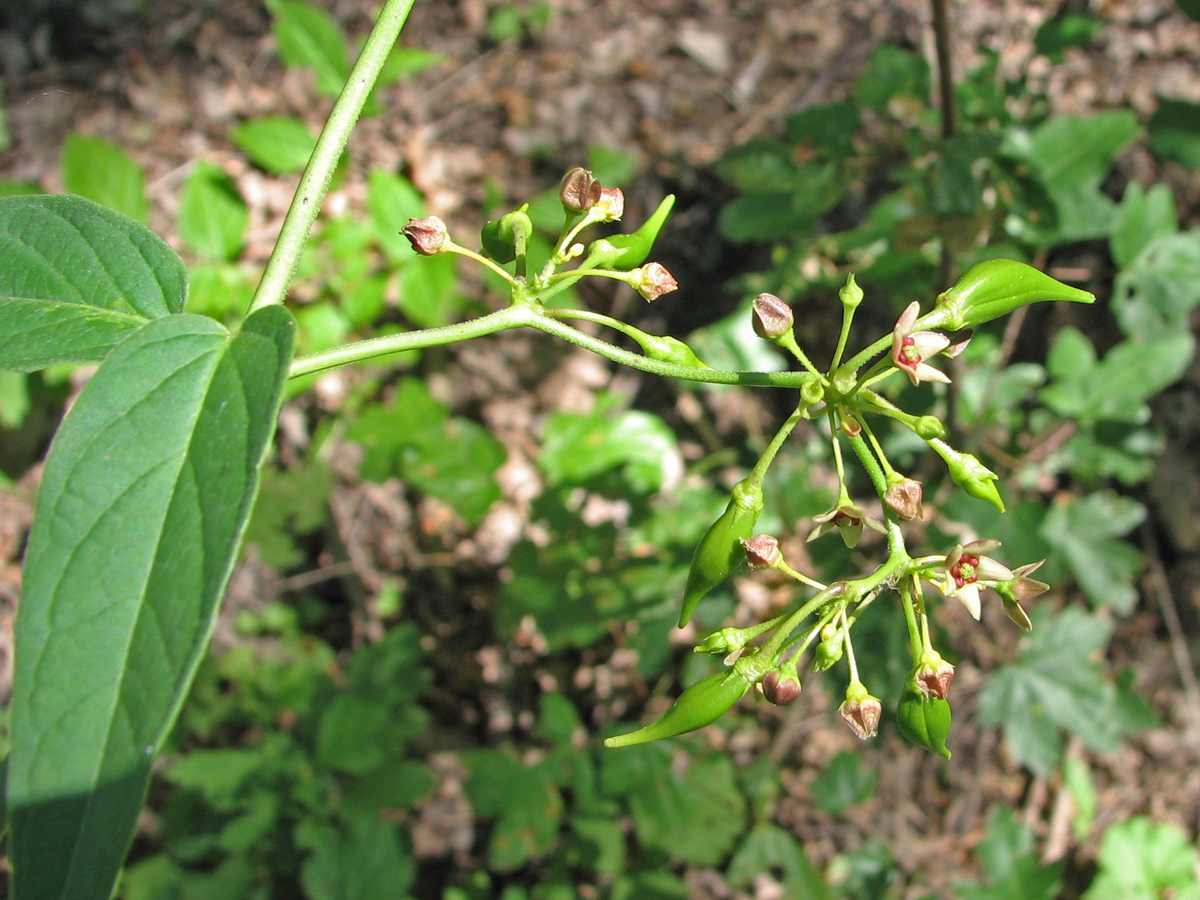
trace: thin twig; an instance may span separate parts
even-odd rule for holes
[[[1158,541],[1149,525],[1144,522],[1141,528],[1142,541],[1147,557],[1150,570],[1153,592],[1169,635],[1172,652],[1184,692],[1189,716],[1194,727],[1200,729],[1200,684],[1197,680],[1195,669],[1191,662],[1187,641],[1179,618],[1177,609],[1158,549]]]

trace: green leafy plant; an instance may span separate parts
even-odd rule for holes
[[[843,235],[825,248],[861,263],[864,285],[906,285],[913,298],[883,335],[857,344],[856,317],[866,297],[853,276],[837,278],[841,320],[835,351],[822,366],[797,341],[790,304],[764,290],[748,314],[774,359],[795,360],[797,371],[712,367],[707,349],[560,301],[583,277],[622,281],[649,302],[677,287],[671,273],[649,258],[673,198],[628,233],[592,238],[584,229],[621,220],[625,196],[582,167],[568,172],[558,190],[558,226],[544,248],[534,228],[544,214],[525,203],[484,226],[479,242],[455,239],[402,177],[379,171],[369,177],[369,224],[335,220],[307,241],[352,127],[386,68],[411,2],[388,0],[352,69],[342,33],[316,6],[272,0],[276,39],[285,62],[314,69],[318,91],[338,98],[305,170],[276,248],[244,315],[210,298],[236,279],[246,207],[223,171],[197,164],[181,197],[179,233],[207,268],[209,300],[187,312],[188,276],[180,257],[134,219],[81,197],[10,196],[0,201],[0,366],[23,373],[70,362],[99,364],[65,418],[47,458],[27,553],[17,640],[7,792],[14,897],[109,897],[131,838],[155,757],[164,748],[201,663],[234,561],[248,528],[273,535],[315,521],[300,507],[251,521],[286,385],[338,366],[385,359],[515,328],[533,328],[640,371],[693,383],[768,387],[788,391],[794,408],[726,498],[699,490],[660,507],[661,458],[675,440],[663,421],[604,400],[591,414],[562,414],[549,421],[538,463],[551,486],[539,509],[553,535],[581,532],[571,490],[621,480],[631,486],[630,530],[601,526],[585,542],[519,546],[498,618],[510,624],[530,615],[559,647],[587,643],[615,616],[657,626],[684,625],[743,561],[794,580],[804,599],[762,623],[703,634],[694,649],[724,662],[681,693],[659,721],[605,741],[623,752],[566,753],[579,719],[569,700],[545,694],[537,735],[551,750],[536,760],[492,748],[465,756],[467,795],[492,828],[487,856],[498,873],[551,859],[551,887],[570,889],[573,869],[612,879],[612,896],[682,896],[688,887],[656,861],[729,866],[731,883],[743,887],[767,869],[797,894],[828,895],[795,841],[747,801],[749,774],[715,753],[678,770],[662,746],[636,746],[707,726],[752,690],[781,705],[799,694],[801,658],[823,670],[847,662],[843,719],[861,739],[877,732],[883,704],[867,690],[851,638],[885,592],[896,593],[912,662],[897,688],[901,731],[919,746],[948,757],[950,665],[933,646],[925,582],[979,618],[982,589],[992,588],[1017,626],[1031,627],[1022,604],[1046,590],[1033,560],[1009,569],[993,536],[913,554],[907,524],[922,517],[924,488],[896,467],[891,429],[938,457],[968,508],[1005,512],[998,474],[959,446],[923,391],[895,390],[897,381],[942,383],[973,329],[1042,301],[1092,302],[1093,296],[1005,255],[979,261],[939,294],[928,253],[906,249],[891,230],[917,198],[930,204],[923,236],[946,235],[966,217],[1008,222],[1013,209],[978,207],[976,170],[996,146],[979,134],[950,146],[936,168],[914,160],[909,183],[876,209],[887,234]],[[260,683],[311,717],[297,733],[271,733],[236,748],[209,747],[175,764],[166,775],[180,788],[169,841],[185,862],[155,856],[130,873],[131,896],[179,885],[188,861],[210,865],[202,885],[236,895],[251,885],[259,842],[300,863],[302,888],[311,896],[393,896],[414,882],[408,833],[377,813],[429,791],[430,774],[407,754],[426,717],[414,700],[426,681],[411,631],[397,629],[352,660],[338,685],[320,673],[331,653],[293,640],[276,660],[231,652],[220,663],[228,679]],[[357,409],[346,430],[363,448],[366,479],[399,475],[475,523],[494,501],[502,448],[480,425],[451,415],[417,380],[402,380],[391,406]],[[1012,190],[1018,238],[1033,245],[1099,235],[1123,214],[1097,190],[1109,158],[1132,134],[1128,116],[1088,124],[1088,155],[1067,153],[1080,140],[1078,123],[1056,119],[1013,141],[991,175]],[[795,141],[825,139],[818,162],[799,165],[773,145],[747,150],[726,166],[754,189],[753,200],[725,214],[725,228],[738,236],[792,235],[842,200],[858,113],[842,104],[790,122]],[[820,422],[837,479],[808,536],[857,548],[865,529],[883,534],[882,562],[857,576],[837,550],[829,554],[835,577],[793,569],[772,536],[754,532],[776,501],[768,477],[801,422]],[[1057,752],[1057,725],[1080,729],[1078,703],[1100,716],[1119,706],[1124,717],[1095,733],[1098,748],[1138,725],[1122,686],[1107,687],[1083,654],[1065,699],[1046,686],[1042,651],[1079,625],[1097,649],[1108,635],[1063,613],[996,682],[986,716],[1034,694],[1051,718],[1025,761],[1041,767]],[[1089,357],[1064,331],[1061,363],[1021,376],[1052,378],[1050,413],[1079,418],[1093,443],[1107,446],[1110,425],[1136,432],[1148,392],[1134,388],[1097,397],[1075,377],[1075,362],[1109,383],[1126,356]],[[910,54],[877,52],[854,100],[879,116],[927,93],[929,74]],[[144,218],[140,172],[112,153],[112,180],[87,181],[77,140],[64,165],[80,192]],[[453,297],[455,256],[480,264],[509,295],[505,308],[457,322],[467,308]],[[305,144],[288,125],[271,137],[240,137],[261,166],[286,171]],[[1161,220],[1160,201],[1129,195],[1121,251],[1142,260],[1135,219]],[[391,267],[399,268],[401,324],[353,341],[355,329],[375,329]],[[626,872],[614,810],[627,811],[650,863]],[[823,802],[843,808],[870,791],[843,763]],[[288,311],[282,303],[296,273],[338,293]],[[1076,572],[1092,565],[1091,548],[1041,535]],[[1184,344],[1163,335],[1162,385],[1186,356]],[[641,664],[650,672],[664,663],[663,642],[645,628]],[[594,566],[583,557],[629,561],[621,542],[634,538],[654,549],[619,567]],[[1140,513],[1100,493],[1074,502],[1104,504],[1130,527]],[[679,509],[704,509],[714,524],[678,525]],[[571,322],[609,328],[623,344],[597,338]],[[1043,192],[1030,184],[1018,161],[1040,172]],[[675,550],[698,544],[687,571]],[[793,212],[767,223],[765,204]],[[1093,601],[1121,604],[1095,583]],[[312,784],[336,785],[340,806]],[[998,883],[1012,874],[997,864],[988,873]],[[921,115],[896,124],[920,132]],[[981,81],[976,103],[995,102]],[[563,593],[586,604],[562,610]],[[989,414],[1016,416],[999,401]]]

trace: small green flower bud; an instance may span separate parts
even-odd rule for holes
[[[818,643],[815,649],[812,667],[814,672],[826,671],[842,658],[844,654],[844,641],[841,632],[836,632],[833,636],[824,639]]]
[[[991,503],[1001,512],[1005,512],[1005,506],[995,483],[998,476],[984,465],[974,455],[957,452],[938,439],[929,443],[946,463],[951,479],[970,496]]]
[[[639,343],[645,356],[651,359],[699,369],[707,369],[712,368],[701,361],[687,344],[671,336],[654,336],[641,333],[632,335]]]
[[[862,289],[857,284],[853,274],[848,274],[846,283],[839,291],[839,299],[845,308],[852,309],[858,308],[864,296]]]
[[[943,424],[937,417],[930,415],[926,415],[918,418],[914,424],[913,429],[917,436],[924,440],[928,441],[942,438],[945,434],[945,429]]]
[[[735,669],[717,673],[702,680],[684,691],[669,710],[657,721],[633,732],[605,739],[604,745],[609,748],[617,748],[655,741],[696,730],[712,723],[739,700],[750,687],[751,682]]]
[[[702,642],[695,647],[693,652],[702,653],[718,656],[725,656],[739,651],[745,647],[748,641],[745,629],[726,627],[708,635]]]
[[[1091,293],[1064,284],[1030,266],[1008,259],[994,259],[976,264],[955,284],[937,297],[937,308],[946,316],[938,325],[951,330],[973,328],[1035,302],[1058,300],[1091,304],[1096,299]]]
[[[741,541],[750,538],[763,507],[763,494],[760,486],[751,484],[748,479],[734,486],[727,508],[705,533],[695,551],[686,583],[679,627],[686,625],[699,601],[727,578],[745,557]]]

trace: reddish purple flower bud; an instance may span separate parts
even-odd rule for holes
[[[762,339],[774,341],[791,332],[794,321],[793,311],[781,298],[769,293],[761,293],[752,303],[752,320],[755,333]]]
[[[881,703],[879,699],[870,695],[862,684],[857,682],[847,687],[846,698],[839,708],[839,714],[859,739],[865,740],[876,735],[882,711]]]
[[[560,201],[567,210],[575,212],[583,212],[593,207],[600,201],[602,187],[590,171],[581,167],[575,167],[566,173],[560,185]]]
[[[906,477],[901,477],[889,486],[883,498],[886,505],[897,515],[902,519],[909,520],[919,519],[923,517],[923,491],[921,483]]]
[[[431,256],[441,252],[448,238],[447,226],[439,217],[431,216],[425,218],[411,219],[401,232],[411,243],[416,252],[425,256]]]
[[[775,567],[782,558],[778,539],[766,533],[755,536],[751,539],[740,541],[746,553],[747,562],[750,569],[769,569]]]
[[[779,668],[770,670],[764,676],[761,684],[764,697],[770,702],[776,705],[786,705],[794,701],[800,694],[802,688],[795,665],[791,660],[782,664]]]
[[[636,280],[630,282],[647,301],[653,301],[662,295],[677,290],[678,285],[675,279],[665,267],[655,261],[635,270],[629,274]]]

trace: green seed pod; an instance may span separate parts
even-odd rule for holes
[[[958,452],[939,440],[931,440],[930,445],[945,461],[952,480],[970,496],[991,503],[1003,514],[1005,505],[995,484],[998,476],[984,465],[974,455]]]
[[[748,478],[734,486],[728,506],[721,515],[706,531],[695,551],[688,576],[678,627],[686,625],[700,600],[726,579],[745,557],[741,541],[750,538],[763,506],[761,486],[749,484]]]
[[[675,202],[675,195],[667,195],[650,217],[635,232],[595,240],[589,247],[586,265],[590,267],[620,270],[630,270],[642,265],[648,257],[657,237]]]
[[[481,232],[481,246],[484,254],[498,263],[512,262],[516,257],[518,241],[523,246],[533,232],[532,222],[526,211],[529,204],[525,204],[518,209],[507,214],[500,219],[491,221],[485,224]]]
[[[1063,284],[1031,266],[1008,259],[994,259],[976,264],[954,285],[938,296],[937,307],[945,316],[938,326],[951,330],[973,328],[1035,302],[1056,300],[1092,304],[1096,298],[1089,292]]]
[[[742,697],[751,686],[751,682],[736,670],[727,670],[708,677],[686,689],[667,712],[657,721],[633,732],[604,739],[604,745],[609,748],[617,748],[655,741],[693,731],[712,723]]]
[[[952,717],[950,705],[946,700],[925,695],[910,678],[897,710],[898,725],[905,738],[915,745],[949,759],[952,755],[945,743],[950,730]]]

